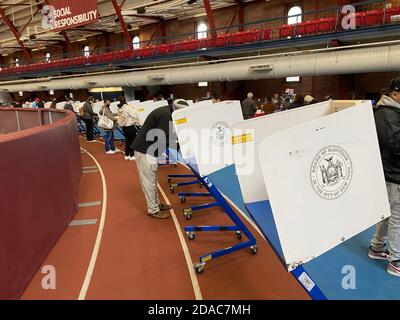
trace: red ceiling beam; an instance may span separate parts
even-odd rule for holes
[[[209,0],[203,0],[204,5],[208,20],[208,25],[209,29],[211,32],[212,38],[215,39],[216,37],[216,29],[215,22],[211,6]]]
[[[41,8],[39,6],[33,15],[32,15],[28,21],[22,28],[19,32],[21,35],[23,32],[31,22],[35,16],[39,13],[40,10],[41,12]]]
[[[117,0],[112,0],[112,3],[114,7],[115,11],[117,15],[122,29],[129,46],[132,46],[132,38],[127,28],[127,26],[121,13],[121,7],[118,5]]]
[[[29,62],[32,62],[32,57],[31,52],[27,49],[23,43],[20,38],[20,34],[14,25],[10,20],[3,9],[0,6],[0,17],[1,15],[3,19],[5,24],[7,25],[12,34],[13,34],[24,53]]]

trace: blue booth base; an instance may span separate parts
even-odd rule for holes
[[[367,257],[370,240],[376,227],[372,227],[341,244],[324,254],[292,271],[293,276],[298,277],[305,272],[315,284],[311,292],[307,291],[313,299],[352,300],[387,300],[400,299],[400,279],[390,275],[386,272],[387,262],[373,260]],[[239,207],[253,219],[278,256],[284,261],[283,254],[273,217],[269,201],[263,201],[244,205],[240,191],[240,187],[233,165],[218,172],[213,178],[215,185]],[[350,275],[351,271],[355,276],[349,283]]]

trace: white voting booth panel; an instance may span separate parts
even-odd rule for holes
[[[44,104],[44,108],[49,109],[51,107],[52,103],[53,102],[47,102]]]
[[[161,107],[168,106],[168,102],[167,100],[163,100],[161,101],[156,101],[158,102],[151,101],[147,101],[135,106],[138,116],[140,125],[143,125],[149,114],[153,111]]]
[[[320,103],[297,109],[276,113],[262,117],[252,119],[237,123],[231,128],[234,134],[233,143],[233,157],[243,197],[245,203],[251,203],[266,200],[268,200],[268,196],[261,170],[257,152],[259,145],[265,137],[285,129],[293,127],[311,120],[320,118],[331,113],[332,107],[330,101]]]
[[[84,103],[85,102],[75,102],[73,105],[74,112],[79,113],[79,110],[83,107]]]
[[[63,110],[66,103],[65,101],[61,102],[56,104],[56,109],[61,110]]]
[[[119,109],[118,106],[120,102],[118,101],[114,101],[116,102],[112,102],[110,105],[110,111],[114,114],[118,114]]]
[[[225,101],[213,104],[210,101],[208,105],[205,104],[200,107],[190,107],[177,110],[172,114],[175,130],[177,134],[183,159],[190,161],[195,160],[200,174],[204,176],[217,171],[233,163],[232,154],[231,135],[231,127],[238,122],[243,121],[240,101]]]
[[[140,104],[141,103],[140,100],[132,100],[134,101],[130,101],[126,103],[128,104],[135,107],[135,106]]]
[[[366,102],[336,113],[331,114],[273,134],[265,138],[259,145],[259,155],[261,170],[268,193],[275,223],[286,263],[290,270],[322,254],[350,238],[372,226],[390,215],[388,202],[371,102]]]
[[[97,114],[99,114],[99,113],[102,108],[104,104],[104,102],[102,101],[97,102],[93,103],[92,108],[93,112]]]

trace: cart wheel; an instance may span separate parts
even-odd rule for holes
[[[180,199],[181,204],[182,203],[186,203],[184,202],[186,201],[185,196],[181,196]]]
[[[250,249],[250,253],[254,255],[257,254],[258,250],[258,249],[257,245],[253,245],[255,246],[251,246]]]
[[[192,217],[192,210],[189,208],[185,208],[183,211],[185,216],[187,220],[190,220]]]
[[[203,186],[200,182],[199,187],[200,188],[204,187]]]
[[[240,231],[236,231],[235,233],[238,239],[241,240],[242,238],[242,233]]]
[[[168,177],[168,182],[170,185],[171,181],[171,177]]]
[[[173,165],[176,167],[178,167],[178,164],[176,163]]]
[[[189,240],[195,240],[195,233],[193,232],[186,232],[187,235]]]
[[[187,220],[191,220],[192,216],[190,213],[186,213],[184,214]]]
[[[196,272],[197,273],[199,274],[203,272],[204,271],[205,263],[196,263],[195,265],[194,263],[194,268]]]
[[[170,187],[171,194],[172,193],[176,192],[174,191],[176,190],[172,187]]]

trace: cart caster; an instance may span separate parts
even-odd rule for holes
[[[199,187],[199,188],[203,188],[203,186],[200,182]]]
[[[183,211],[185,216],[187,220],[190,220],[192,217],[192,209],[190,208],[185,208]]]
[[[175,162],[174,167],[178,167],[178,164],[176,163]]]
[[[257,245],[253,245],[255,246],[251,246],[250,249],[250,253],[254,255],[257,254],[258,250],[258,249]]]
[[[176,184],[172,184],[171,183],[170,188],[171,193],[174,193],[175,192],[175,188],[178,186]]]
[[[238,239],[241,240],[243,236],[242,235],[241,231],[236,231],[235,233]]]
[[[168,183],[171,184],[171,182],[172,178],[170,177],[168,177]]]
[[[193,232],[186,232],[187,236],[189,240],[195,240],[195,233]]]
[[[185,196],[180,196],[179,199],[180,197],[180,202],[183,203],[185,203],[186,199]]]
[[[196,273],[200,274],[204,271],[205,265],[205,263],[196,263],[195,265],[194,263],[194,268],[196,272]]]

